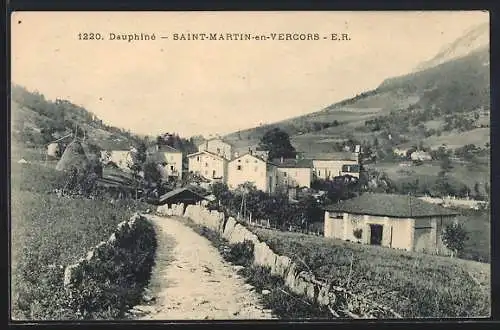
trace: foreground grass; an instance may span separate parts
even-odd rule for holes
[[[453,317],[486,317],[490,315],[490,272],[489,265],[475,262],[427,255],[422,255],[379,247],[362,245],[296,233],[282,232],[253,227],[252,231],[276,253],[290,257],[305,269],[310,269],[316,277],[325,281],[331,281],[336,285],[344,287],[375,302],[390,307],[407,318],[420,317],[448,318]]]
[[[74,318],[71,312],[65,309],[63,305],[65,297],[63,286],[64,267],[82,257],[93,246],[109,237],[118,223],[129,218],[139,208],[143,209],[148,206],[130,201],[122,201],[112,204],[108,201],[73,198],[59,198],[50,192],[60,179],[60,174],[53,169],[36,163],[22,164],[13,163],[11,174],[11,259],[12,319],[63,319]]]
[[[266,295],[261,295],[261,302],[264,308],[272,310],[273,314],[282,319],[329,319],[333,318],[332,314],[325,308],[307,301],[303,298],[289,291],[280,277],[271,275],[270,269],[253,264],[253,244],[248,242],[237,244],[230,244],[216,232],[212,230],[197,224],[188,219],[180,217],[174,217],[178,220],[190,227],[200,235],[208,239],[219,251],[225,260],[235,265],[239,265],[245,268],[238,270],[238,274],[245,278],[246,282],[252,285],[259,294],[264,290],[268,291]]]

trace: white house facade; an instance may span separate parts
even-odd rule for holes
[[[211,153],[215,154],[229,160],[232,158],[232,145],[226,142],[219,138],[215,138],[213,139],[209,139],[198,145],[198,150],[199,152],[203,151],[207,151]]]
[[[337,176],[350,175],[359,178],[360,169],[359,158],[358,154],[352,153],[335,153],[337,154],[332,154],[321,157],[322,156],[312,159],[313,171],[317,178],[327,180]]]
[[[308,160],[298,159],[276,159],[271,162],[276,165],[277,181],[279,186],[284,187],[291,187],[289,188],[301,187],[299,188],[305,187],[310,188],[312,182],[313,176],[312,161]]]
[[[324,235],[328,237],[365,244],[377,245],[410,251],[434,254],[446,255],[450,253],[443,243],[440,234],[445,224],[454,219],[457,214],[449,210],[422,201],[414,197],[397,195],[375,194],[366,194],[325,208]]]
[[[132,158],[131,150],[126,149],[128,150],[117,150],[105,151],[101,151],[101,158],[103,159],[104,163],[112,162],[118,166],[121,169],[125,171],[130,171],[129,167],[132,163],[133,159]]]
[[[226,183],[228,175],[227,173],[228,165],[228,160],[221,156],[207,151],[200,151],[193,154],[187,156],[188,160],[188,164],[189,172],[197,174],[202,176],[212,182],[222,182]]]
[[[173,178],[182,179],[182,152],[174,148],[167,145],[156,145],[148,149],[148,158],[154,161],[158,164],[163,177],[164,178]]]
[[[254,155],[247,153],[236,158],[230,161],[228,165],[228,187],[231,189],[236,189],[241,184],[248,182],[253,183],[259,190],[270,193],[275,191],[275,189],[277,182],[275,167],[264,160]]]

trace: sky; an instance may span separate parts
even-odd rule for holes
[[[317,111],[331,104],[378,86],[384,79],[410,72],[421,62],[433,58],[444,45],[452,42],[471,27],[488,21],[488,12],[449,12],[15,12],[12,17],[11,60],[11,77],[13,82],[44,94],[49,99],[63,98],[84,107],[107,123],[136,133],[153,135],[164,132],[176,132],[182,136],[223,134]],[[287,33],[318,33],[320,40],[214,40],[196,41],[174,40],[174,33],[249,33],[253,36]],[[110,33],[119,34],[143,33],[155,35],[155,40],[132,41],[110,40]],[[79,40],[79,33],[98,33],[103,36],[103,40]],[[348,34],[349,40],[328,40],[331,33]]]

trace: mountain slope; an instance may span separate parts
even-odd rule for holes
[[[489,141],[489,112],[490,104],[489,49],[482,47],[464,56],[450,60],[427,69],[383,81],[379,87],[350,99],[337,103],[317,112],[291,119],[230,134],[226,138],[238,146],[253,145],[269,128],[280,127],[289,133],[296,149],[310,153],[334,151],[339,148],[339,141],[350,139],[359,142],[372,143],[376,137],[380,141],[391,139],[390,144],[393,146],[419,143],[446,133],[450,136],[450,140],[466,131],[477,130],[479,135],[474,141],[481,141],[482,146]],[[453,48],[460,48],[457,43]],[[452,146],[459,147],[464,143]]]
[[[36,92],[31,92],[20,86],[13,84],[11,92],[11,135],[15,142],[20,142],[32,147],[42,147],[59,138],[75,132],[76,127],[78,127],[79,136],[85,135],[87,142],[102,149],[115,149],[128,148],[139,141],[140,137],[132,134],[128,131],[107,125],[89,111],[68,101],[58,100],[54,102],[46,100],[44,96]]]

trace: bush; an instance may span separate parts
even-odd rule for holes
[[[254,247],[253,242],[249,241],[244,241],[244,242],[231,245],[229,251],[225,255],[225,259],[230,262],[237,265],[248,266],[253,263],[253,255]]]
[[[144,219],[136,222],[136,226],[131,232],[126,232],[124,236],[118,239],[117,246],[106,248],[101,258],[95,258],[88,262],[83,262],[83,277],[82,282],[77,284],[71,291],[70,307],[76,313],[86,319],[107,319],[122,318],[129,307],[138,303],[141,298],[142,291],[148,283],[154,261],[154,255],[157,243],[153,225],[148,221]]]
[[[463,250],[465,246],[466,241],[469,239],[468,234],[463,225],[459,223],[451,223],[446,225],[443,231],[442,235],[442,239],[445,246],[453,252],[452,256],[458,256]]]

